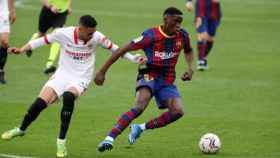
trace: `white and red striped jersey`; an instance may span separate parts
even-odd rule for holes
[[[86,43],[78,38],[78,27],[72,27],[69,27],[57,29],[52,33],[38,39],[28,42],[32,49],[51,43],[55,42],[59,43],[61,47],[60,52],[59,62],[58,68],[55,73],[60,75],[64,75],[68,77],[82,79],[86,79],[90,81],[92,79],[95,66],[95,62],[96,48],[100,46],[111,51],[111,52],[115,52],[118,48],[118,46],[112,42],[107,38],[102,33],[98,31],[94,32],[93,37]]]

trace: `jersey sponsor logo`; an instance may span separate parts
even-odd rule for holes
[[[155,57],[157,57],[163,60],[172,58],[178,55],[178,52],[163,52],[155,51]]]
[[[141,41],[144,37],[142,36],[139,37],[133,40],[134,43],[137,43]]]
[[[87,52],[82,52],[84,53],[80,52],[74,52],[67,50],[65,50],[66,54],[67,54],[73,58],[75,60],[83,61],[87,59],[91,56],[91,53]]]

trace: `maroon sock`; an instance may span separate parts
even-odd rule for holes
[[[213,43],[215,42],[211,41],[207,41],[206,45],[207,47],[206,46],[205,57],[207,57],[208,56],[213,46]]]
[[[156,118],[149,121],[145,124],[146,128],[146,129],[150,129],[159,128],[163,127],[177,120],[181,117],[183,116],[180,114],[175,115],[170,112],[169,113],[168,111],[164,113],[160,116]]]
[[[198,56],[199,60],[204,60],[206,56],[206,49],[207,45],[205,41],[199,41],[197,42]]]
[[[110,136],[115,139],[117,136],[121,134],[123,130],[127,128],[131,121],[138,117],[138,116],[142,113],[137,110],[133,108],[130,111],[123,113],[117,122],[115,126],[115,128],[114,126],[109,134],[109,136]]]

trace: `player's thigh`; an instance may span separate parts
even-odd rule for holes
[[[75,80],[77,81],[73,81],[68,84],[67,83],[66,90],[67,91],[72,93],[76,96],[74,97],[78,97],[84,94],[86,91],[88,87],[89,83],[89,81],[81,80]]]
[[[51,12],[48,8],[44,7],[43,6],[39,16],[39,27],[38,25],[39,32],[43,33],[44,34],[46,33],[48,29],[52,26],[52,20],[53,18],[51,17],[55,16],[52,14],[55,14]]]
[[[144,111],[148,105],[152,97],[152,90],[147,86],[142,86],[138,88],[136,92],[136,99],[134,107],[135,105],[135,109],[136,108],[140,111]]]
[[[0,17],[0,45],[6,47],[8,47],[9,34],[10,30],[10,24],[8,16],[2,16],[4,17]]]
[[[174,98],[180,98],[180,94],[176,86],[174,85],[169,85],[167,86],[166,86],[160,89],[155,95],[156,100],[157,104],[160,109],[169,108],[169,106],[171,106],[176,102],[170,102],[174,100]],[[177,106],[176,104],[175,106]]]
[[[215,37],[213,36],[215,36],[220,22],[217,20],[209,20],[208,24],[209,23],[207,30],[209,37],[209,41]]]
[[[207,33],[208,27],[208,22],[206,18],[200,18],[200,20],[196,20],[195,24],[196,23],[197,38],[199,41],[203,40],[207,40],[208,36],[208,31]]]
[[[167,107],[171,113],[175,114],[179,114],[183,115],[184,113],[182,101],[180,97],[173,97],[168,99],[167,98],[166,105]]]
[[[56,94],[58,98],[66,91],[66,88],[69,83],[69,79],[66,78],[62,75],[64,74],[59,74],[55,73],[54,75],[50,77],[50,78],[45,84],[43,88],[48,87],[52,89]]]
[[[39,95],[40,98],[44,100],[47,104],[50,104],[56,101],[58,97],[58,96],[53,88],[48,86],[44,86],[41,91]]]
[[[63,27],[66,22],[67,16],[67,10],[66,12],[57,14],[58,15],[54,16],[52,23],[52,28],[55,28],[53,29],[58,28],[59,28]]]
[[[3,47],[7,48],[9,44],[9,32],[2,32],[4,33],[0,33],[0,45]]]

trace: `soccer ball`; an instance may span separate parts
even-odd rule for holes
[[[202,152],[206,154],[214,154],[218,152],[221,147],[221,142],[218,136],[212,133],[207,133],[201,137],[199,143],[199,147]]]

